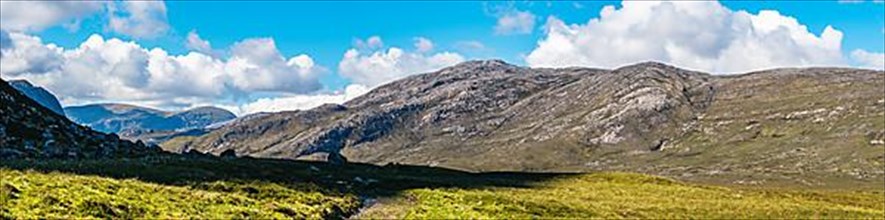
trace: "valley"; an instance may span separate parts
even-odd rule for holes
[[[75,122],[89,117],[75,108],[65,108],[66,114],[58,114],[3,81],[0,98],[0,218],[186,218],[403,219],[646,218],[875,218],[885,215],[883,139],[885,135],[885,93],[878,92],[885,77],[882,71],[838,68],[777,69],[732,76],[714,76],[657,63],[642,63],[613,70],[578,68],[554,69],[524,68],[493,60],[471,62],[389,83],[344,104],[327,104],[310,110],[254,114],[232,120],[210,107],[177,113],[120,105],[95,105],[87,107],[106,115],[92,115],[86,127]],[[139,128],[167,119],[186,126],[191,120],[210,130],[179,135],[174,130],[153,134],[172,138],[158,146],[92,129]]]

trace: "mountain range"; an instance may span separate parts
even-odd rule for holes
[[[100,149],[145,151],[144,144],[127,142],[123,139],[160,143],[163,149],[176,153],[197,152],[266,158],[364,162],[383,165],[392,163],[442,167],[473,171],[582,172],[600,170],[639,172],[701,181],[746,184],[786,183],[807,185],[846,184],[874,185],[882,183],[885,145],[885,72],[847,68],[781,68],[734,75],[713,75],[653,62],[640,63],[615,69],[571,68],[526,68],[495,60],[467,62],[430,73],[415,75],[378,87],[366,94],[342,104],[328,104],[308,110],[257,114],[239,118],[224,110],[208,107],[172,112],[121,104],[100,104],[65,108],[65,113],[74,121],[89,127],[79,126],[29,97],[39,97],[52,101],[55,97],[27,95],[4,82],[1,136],[4,149],[0,156],[57,157],[78,157],[109,154]]]
[[[150,143],[157,143],[178,135],[196,135],[204,133],[207,126],[231,120],[237,117],[232,113],[223,109],[212,107],[200,107],[178,112],[171,112],[131,105],[121,104],[92,104],[90,105],[76,106],[63,108],[65,112],[70,119],[80,124],[85,125],[102,132],[118,134],[127,139],[140,140]]]
[[[117,135],[101,133],[77,124],[39,103],[4,81],[0,80],[0,123],[0,158],[4,159],[19,158],[104,158],[141,155],[157,151],[140,142],[135,143],[120,139]]]
[[[239,156],[292,159],[345,160],[379,164],[398,163],[446,167],[474,171],[567,171],[620,170],[718,182],[757,184],[761,182],[787,182],[811,185],[839,182],[878,185],[883,177],[885,126],[885,94],[882,89],[885,76],[882,71],[845,68],[782,68],[735,75],[713,75],[653,62],[640,63],[611,70],[586,68],[525,68],[495,60],[467,62],[430,73],[411,76],[376,88],[370,92],[340,105],[328,104],[313,109],[260,115],[246,120],[237,120],[204,135],[174,138],[161,145],[164,149],[175,152],[199,151],[215,154],[233,150]]]
[[[885,131],[885,93],[881,93],[884,72],[837,68],[776,69],[731,76],[716,76],[677,68],[658,63],[644,63],[611,70],[578,68],[536,69],[514,66],[498,61],[476,61],[390,83],[342,105],[331,104],[304,111],[254,114],[209,127],[221,127],[203,136],[179,136],[163,144],[167,150],[185,154],[164,153],[139,141],[135,143],[73,123],[0,81],[0,214],[1,218],[91,218],[124,217],[179,218],[183,216],[213,218],[322,218],[326,219],[479,218],[799,218],[818,215],[839,218],[875,218],[883,215],[882,172]],[[585,172],[600,170],[630,171],[659,174],[692,181],[688,184],[663,177],[615,172]],[[515,170],[532,172],[466,172],[443,167],[465,170]],[[323,159],[334,163],[258,158]],[[380,164],[346,163],[342,160],[363,161]],[[220,154],[219,158],[194,151]]]

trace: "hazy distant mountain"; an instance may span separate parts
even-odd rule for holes
[[[63,116],[55,113],[27,96],[4,81],[0,80],[0,158],[87,158],[125,156],[130,156],[157,151],[155,149],[151,150],[144,145],[122,140],[115,135],[99,133],[74,123]]]
[[[741,181],[745,178],[814,183],[829,180],[873,181],[883,177],[885,126],[885,75],[882,71],[842,68],[789,68],[768,70],[739,75],[721,76],[685,70],[658,63],[642,63],[612,70],[580,68],[525,68],[498,61],[471,61],[430,73],[412,76],[380,87],[342,105],[326,105],[309,110],[276,113],[235,121],[198,138],[176,138],[162,146],[171,151],[198,150],[217,154],[231,148],[241,155],[275,158],[305,158],[315,154],[344,155],[348,160],[383,164],[391,162],[442,166],[473,170],[551,171],[556,170],[623,170],[699,179],[712,178],[718,181]]]
[[[200,130],[207,126],[237,118],[234,114],[226,110],[213,107],[201,107],[179,112],[169,112],[138,106],[122,104],[91,104],[93,105],[76,106],[63,108],[70,119],[78,123],[103,132],[116,133],[126,138],[139,139],[152,143],[153,139],[163,139],[184,133],[190,134],[202,133],[190,130]]]
[[[25,80],[11,80],[8,84],[21,92],[25,95],[43,106],[56,113],[60,115],[65,115],[64,110],[55,96],[46,90],[41,87],[35,86]]]

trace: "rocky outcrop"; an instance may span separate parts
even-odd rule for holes
[[[156,152],[156,148],[151,148],[140,142],[135,143],[120,139],[117,135],[100,133],[74,123],[24,95],[4,81],[0,81],[0,158],[6,159],[15,158],[97,158],[141,155]]]

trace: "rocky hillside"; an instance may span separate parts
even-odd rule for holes
[[[100,133],[74,123],[31,99],[11,86],[7,82],[0,80],[0,158],[4,159],[17,158],[90,158],[111,157],[123,155],[129,156],[149,153],[155,151],[140,143],[134,143],[120,139],[116,135]]]
[[[65,115],[64,111],[61,105],[55,96],[51,93],[41,87],[35,86],[25,80],[12,80],[8,82],[12,87],[18,90],[29,98],[35,101],[41,105],[47,108],[53,112],[60,115]]]
[[[180,135],[202,134],[205,127],[211,125],[231,120],[237,117],[232,113],[223,109],[212,107],[201,107],[179,112],[168,112],[144,107],[121,104],[94,104],[81,106],[66,107],[65,111],[72,120],[80,124],[88,126],[96,130],[109,133],[115,133],[127,139],[140,140],[147,142],[157,142]]]
[[[229,124],[200,138],[177,138],[163,145],[170,151],[195,150],[217,154],[232,149],[240,155],[275,158],[322,158],[377,163],[401,163],[449,167],[470,170],[557,171],[624,170],[695,179],[751,184],[782,182],[816,185],[844,182],[881,183],[883,179],[885,124],[885,76],[882,71],[839,68],[776,69],[731,76],[718,76],[681,69],[658,63],[642,63],[611,70],[579,68],[552,69],[519,67],[493,60],[467,62],[435,72],[412,76],[380,87],[342,105],[325,105],[314,109],[263,115]]]

